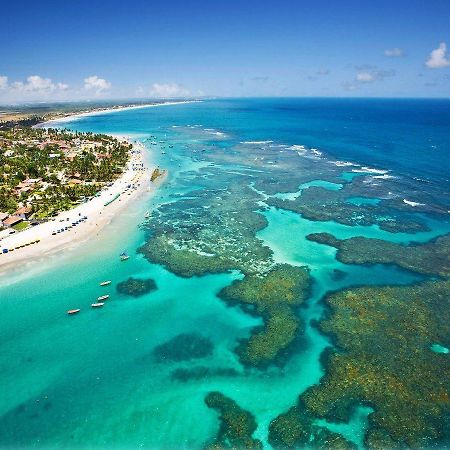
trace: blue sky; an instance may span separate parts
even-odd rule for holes
[[[450,97],[450,1],[446,0],[339,0],[278,0],[222,1],[156,0],[100,1],[90,0],[25,2],[2,2],[0,74],[0,103],[21,101],[110,98],[199,96],[340,96],[423,97]]]

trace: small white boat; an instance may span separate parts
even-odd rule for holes
[[[104,281],[100,283],[100,286],[106,286],[112,283],[111,282],[109,279],[108,281]]]
[[[72,315],[77,313],[80,312],[80,309],[70,309],[72,310],[68,310],[67,313],[67,314]]]
[[[96,299],[100,302],[109,298],[111,296],[109,295],[104,295],[97,298],[99,299]]]
[[[102,302],[98,302],[100,303],[95,303],[91,304],[91,307],[96,308],[101,307],[105,304]]]
[[[121,261],[125,261],[125,260],[129,259],[129,257],[127,253],[126,252],[122,252],[120,255],[120,259]]]
[[[148,219],[150,216],[150,211],[147,211],[145,214],[145,218]]]

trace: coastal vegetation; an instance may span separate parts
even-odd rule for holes
[[[257,427],[256,421],[253,415],[241,408],[235,401],[219,392],[211,392],[205,397],[205,402],[208,407],[217,411],[219,415],[220,425],[219,430],[215,439],[204,448],[208,450],[234,449],[257,450],[262,449],[262,445],[261,441],[252,437]]]
[[[14,127],[0,131],[0,211],[11,215],[20,207],[30,208],[36,219],[55,216],[58,212],[69,209],[99,192],[104,186],[113,181],[121,174],[129,157],[130,144],[119,141],[112,137],[100,134],[72,132],[65,130]]]

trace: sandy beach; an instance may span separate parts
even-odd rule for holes
[[[59,252],[69,250],[97,236],[105,226],[113,220],[114,216],[127,207],[131,201],[135,201],[150,191],[154,191],[165,177],[160,177],[154,182],[150,181],[151,174],[156,167],[152,162],[148,151],[143,144],[136,142],[129,136],[110,134],[116,139],[127,140],[133,144],[133,148],[130,152],[130,158],[122,175],[110,186],[102,190],[98,196],[70,210],[62,212],[51,220],[13,234],[7,229],[0,232],[0,274],[16,268],[21,264],[37,261]],[[105,109],[73,114],[48,121],[36,126],[47,127],[95,115],[118,112],[126,110],[166,106],[196,102],[199,100],[177,101],[146,105],[137,105]],[[4,249],[9,251],[3,254]],[[76,225],[72,224],[78,221]]]
[[[152,162],[147,150],[143,144],[133,141],[130,137],[111,134],[116,138],[130,141],[134,145],[130,152],[130,158],[122,175],[111,185],[103,189],[98,196],[70,210],[62,212],[47,222],[29,228],[21,232],[10,234],[8,229],[0,232],[0,273],[4,274],[7,270],[13,270],[23,263],[28,263],[42,259],[59,252],[69,250],[97,236],[106,225],[110,223],[115,216],[128,206],[130,202],[135,201],[150,191],[154,191],[163,178],[159,178],[154,182],[150,181],[151,174],[156,167]],[[97,114],[99,112],[83,113],[83,116]],[[55,120],[41,125],[49,126]],[[108,111],[113,112],[120,110],[116,108]],[[73,120],[65,118],[57,121]],[[8,253],[3,253],[3,249],[7,249]]]
[[[142,105],[120,106],[115,108],[111,108],[99,109],[93,111],[89,111],[72,114],[54,119],[49,120],[41,124],[35,126],[38,127],[51,127],[52,124],[59,124],[76,120],[80,119],[84,117],[91,116],[107,114],[116,112],[120,112],[128,110],[139,109],[154,107],[169,106],[173,105],[194,103],[201,102],[201,100],[184,100],[186,101],[166,102],[159,103]]]

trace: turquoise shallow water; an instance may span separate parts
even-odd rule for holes
[[[294,404],[298,395],[322,378],[321,353],[332,344],[310,323],[323,315],[322,296],[331,291],[362,284],[409,284],[424,278],[393,266],[348,266],[335,260],[336,249],[306,240],[305,235],[316,232],[330,232],[339,238],[365,236],[399,243],[423,242],[450,231],[448,222],[440,217],[417,215],[430,229],[413,234],[384,232],[378,225],[350,226],[331,221],[311,221],[297,213],[265,207],[264,200],[272,196],[290,200],[313,188],[338,191],[355,177],[346,175],[348,167],[329,174],[321,165],[309,179],[267,195],[263,189],[284,181],[278,179],[276,151],[286,155],[288,146],[303,143],[301,129],[297,133],[276,127],[280,119],[269,130],[260,131],[279,112],[273,104],[268,112],[262,107],[258,121],[255,103],[214,102],[134,110],[83,118],[68,125],[82,131],[125,133],[144,143],[154,160],[169,171],[169,177],[153,198],[148,195],[114,220],[96,241],[0,278],[0,447],[200,448],[213,437],[219,428],[216,413],[206,407],[203,400],[207,393],[218,389],[254,415],[258,424],[255,436],[268,448],[267,431],[271,420]],[[141,226],[145,211],[152,210],[152,219],[165,208],[176,212],[169,218],[176,220],[178,208],[190,214],[180,205],[196,198],[196,192],[205,195],[205,206],[210,198],[220,197],[220,190],[227,191],[231,178],[262,193],[257,210],[267,219],[267,226],[256,234],[273,251],[275,261],[309,266],[313,280],[312,292],[305,307],[297,312],[306,321],[306,332],[284,367],[272,367],[263,371],[243,367],[233,351],[239,339],[247,337],[262,320],[245,313],[238,307],[228,307],[215,294],[243,275],[237,271],[184,278],[171,273],[167,268],[148,262],[138,250],[148,238],[146,228]],[[183,333],[198,333],[210,340],[214,349],[211,354],[198,359],[156,361],[152,353],[155,347]],[[370,408],[356,408],[350,424],[319,423],[342,434],[361,448]],[[115,284],[130,277],[155,279],[158,289],[137,299],[117,294]],[[102,310],[91,310],[88,305],[99,295],[110,292],[111,298]],[[267,165],[262,171],[253,165],[255,152],[268,152]],[[177,369],[195,369],[199,375],[188,379],[176,377]],[[242,142],[271,139],[280,147],[265,148],[265,144],[242,144]],[[117,255],[126,248],[132,258],[121,264]],[[262,174],[274,174],[273,183],[261,186]],[[64,311],[82,306],[80,314],[69,318]],[[320,147],[320,139],[309,136],[304,143]],[[105,279],[113,280],[111,287],[101,288],[99,282]],[[355,148],[338,158],[348,158],[357,153]],[[335,165],[310,159],[336,171]],[[438,169],[429,180],[443,177]],[[424,177],[433,171],[428,164]],[[367,153],[361,163],[367,164]],[[287,158],[303,158],[296,154]]]

